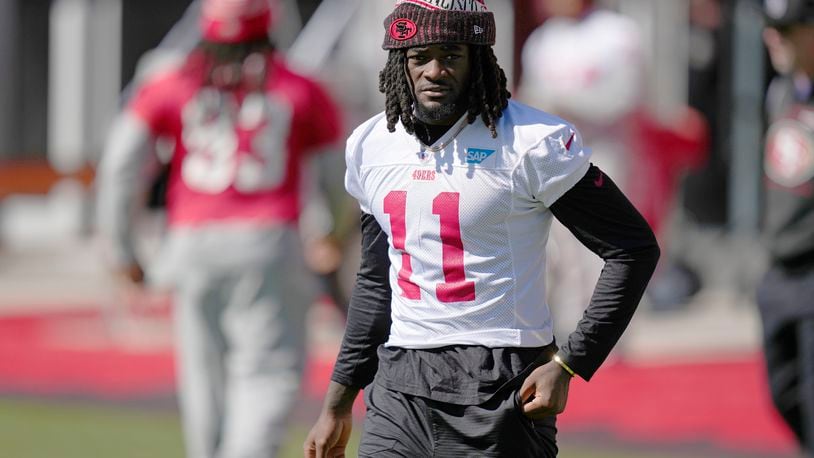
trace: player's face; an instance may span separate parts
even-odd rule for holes
[[[407,73],[411,80],[416,102],[416,114],[419,120],[429,125],[452,125],[467,110],[465,95],[469,86],[470,70],[470,51],[468,45],[456,44],[437,44],[407,49]]]

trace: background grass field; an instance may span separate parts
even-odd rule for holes
[[[1,398],[0,405],[0,456],[11,458],[183,458],[183,450],[178,413],[172,406],[151,407],[101,404],[96,401]],[[708,455],[696,452],[666,452],[652,449],[584,443],[576,437],[566,437],[561,443],[561,458],[648,458],[652,457],[675,458],[697,458]],[[301,446],[310,425],[305,421],[299,421],[293,427],[280,458],[302,457]],[[349,457],[355,457],[359,437],[358,424],[347,453]]]

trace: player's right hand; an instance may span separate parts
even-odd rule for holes
[[[323,411],[316,423],[312,428],[308,435],[303,447],[305,458],[344,458],[347,444],[349,440],[352,428],[352,415],[349,411],[347,414],[338,415],[331,412]]]

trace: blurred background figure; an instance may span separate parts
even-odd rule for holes
[[[687,52],[688,74],[686,102],[694,111],[689,111],[688,116],[700,116],[705,124],[706,141],[695,145],[693,153],[683,158],[685,162],[674,163],[670,180],[671,192],[667,196],[665,216],[662,238],[669,241],[668,255],[649,291],[649,297],[654,308],[665,310],[679,309],[687,305],[701,288],[710,285],[702,270],[687,254],[698,233],[703,230],[713,231],[718,237],[725,228],[728,191],[727,157],[723,134],[727,120],[725,107],[730,94],[723,85],[727,84],[721,70],[726,61],[722,44],[726,38],[723,26],[724,18],[723,6],[720,0],[690,0],[688,5]]]
[[[593,140],[595,162],[625,188],[629,180],[628,163],[632,160],[629,143],[624,132],[624,123],[635,110],[642,107],[645,59],[639,26],[635,21],[592,0],[537,0],[545,21],[527,39],[522,53],[523,77],[518,91],[520,97],[536,106],[577,119],[587,141]]]
[[[768,22],[763,36],[773,65],[778,74],[770,84],[766,103],[769,125],[766,137],[764,161],[766,196],[764,215],[764,225],[771,265],[759,286],[757,298],[763,325],[763,340],[769,384],[774,404],[808,456],[814,453],[814,301],[814,160],[814,105],[812,101],[812,80],[814,76],[814,5],[804,1],[765,0],[763,8]]]
[[[522,52],[523,74],[519,89],[520,98],[533,105],[573,120],[579,127],[594,152],[593,162],[613,177],[658,234],[665,252],[669,253],[669,244],[664,228],[672,206],[678,181],[684,171],[700,162],[706,138],[706,127],[699,115],[686,107],[681,107],[669,126],[660,122],[648,108],[646,86],[648,72],[646,47],[640,25],[631,18],[592,0],[539,0],[539,6],[545,20],[528,38]],[[549,300],[570,327],[578,320],[592,293],[589,279],[597,277],[602,264],[595,256],[582,250],[572,235],[556,224],[548,248],[553,261],[550,265],[551,289]],[[648,299],[652,306],[663,308],[683,305],[700,286],[695,279],[689,290],[669,299],[652,293],[664,290],[665,272],[673,272],[669,258],[662,265],[651,283]]]
[[[276,12],[269,0],[204,0],[199,21],[201,40],[176,66],[168,65],[139,82],[122,114],[115,121],[99,167],[98,186],[99,227],[110,241],[110,259],[121,276],[138,285],[145,281],[145,271],[135,243],[133,215],[144,198],[143,189],[163,173],[163,185],[153,188],[153,203],[166,199],[168,232],[149,280],[173,288],[179,392],[187,453],[189,457],[273,457],[285,436],[285,423],[297,397],[305,356],[305,317],[317,289],[303,254],[299,230],[306,231],[305,243],[321,250],[312,259],[331,263],[330,223],[298,225],[306,202],[319,208],[307,212],[324,218],[330,214],[318,198],[309,164],[314,154],[338,143],[342,134],[339,111],[325,90],[317,83],[290,70],[268,36]],[[161,165],[159,144],[170,145]]]
[[[641,103],[644,64],[638,26],[633,20],[611,10],[599,7],[593,0],[538,0],[538,6],[545,20],[527,39],[522,51],[523,76],[518,90],[521,101],[571,120],[580,127],[585,142],[593,151],[593,162],[608,173],[633,202],[637,203],[637,197],[629,193],[627,165],[630,161],[630,144],[624,121]],[[567,331],[576,325],[593,292],[592,286],[602,267],[602,261],[584,248],[560,223],[554,221],[549,240],[549,291],[547,300],[554,309],[558,334],[564,338]]]
[[[688,104],[701,114],[709,127],[709,140],[705,160],[697,167],[688,171],[681,183],[681,209],[694,224],[721,229],[726,225],[729,182],[727,172],[729,160],[725,146],[726,124],[729,120],[728,111],[724,109],[730,96],[726,88],[726,66],[729,61],[724,44],[728,41],[726,25],[727,18],[726,6],[722,0],[689,0],[688,17]],[[681,237],[677,232],[672,237]]]

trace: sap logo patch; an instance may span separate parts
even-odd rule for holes
[[[482,149],[474,148],[467,148],[466,153],[466,164],[480,164],[486,159],[490,156],[495,153],[495,150]]]

